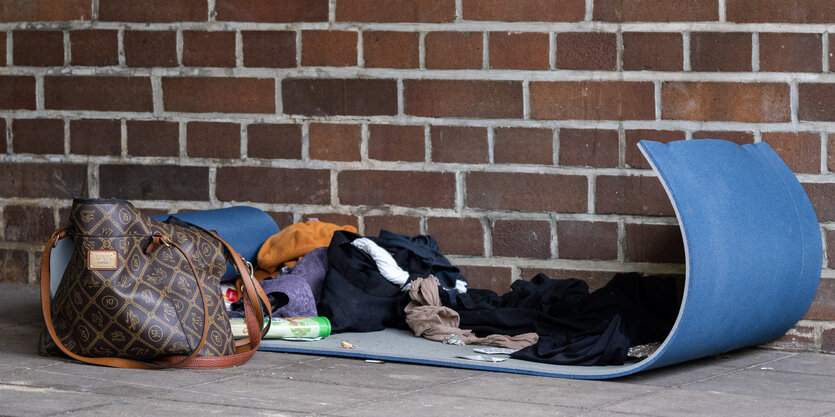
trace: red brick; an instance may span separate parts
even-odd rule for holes
[[[559,130],[559,166],[587,166],[601,168],[607,168],[618,167],[618,132],[614,130],[570,129],[565,128]]]
[[[420,234],[420,218],[408,216],[364,216],[364,235],[369,236],[377,236],[381,230],[387,230],[396,233],[410,235],[415,235]]]
[[[338,186],[340,203],[350,205],[358,205],[377,206],[390,205],[412,207],[425,207],[452,208],[455,200],[455,175],[451,173],[404,171],[343,171],[338,174]]]
[[[547,259],[551,257],[551,234],[550,221],[504,220],[496,220],[493,225],[492,232],[493,256],[532,258]]]
[[[146,23],[151,22],[167,22],[208,21],[208,9],[207,2],[200,0],[147,0],[140,2],[127,2],[119,0],[99,0],[99,21],[114,21]]]
[[[78,164],[28,163],[0,163],[0,196],[4,197],[25,198],[60,198],[67,199],[87,195],[87,166]],[[55,181],[56,178],[61,178],[61,182]]]
[[[94,66],[103,66],[118,65],[118,31],[114,30],[71,30],[70,34],[71,65]]]
[[[0,76],[0,109],[22,109],[35,110],[35,78],[28,76]]]
[[[528,211],[539,212],[574,212],[579,213],[587,211],[587,178],[583,176],[516,173],[471,172],[467,175],[466,184],[466,207],[493,210]]]
[[[393,68],[417,68],[419,64],[419,38],[418,33],[412,32],[378,31],[367,31],[363,33],[363,54],[366,67]]]
[[[0,282],[7,283],[28,283],[29,268],[28,253],[22,250],[4,249],[0,249]]]
[[[62,66],[64,63],[63,34],[61,31],[47,30],[17,30],[12,33],[13,44],[13,64],[16,66]]]
[[[798,87],[799,100],[798,113],[799,120],[820,121],[835,121],[835,95],[835,84],[801,83]]]
[[[821,169],[821,139],[819,133],[805,132],[792,133],[788,132],[765,132],[762,136],[763,141],[768,143],[772,148],[783,160],[794,173],[820,173]]]
[[[638,224],[626,224],[626,237],[625,252],[627,260],[638,262],[685,263],[683,240],[678,226],[666,225]]]
[[[59,119],[15,119],[12,123],[13,147],[15,153],[52,154],[64,154],[64,121]]]
[[[835,135],[831,134],[828,137],[827,163],[828,168],[829,172],[835,172]]]
[[[829,329],[827,330],[823,330],[821,334],[821,351],[825,353],[835,353],[835,329]]]
[[[425,160],[425,147],[424,130],[423,126],[413,125],[401,125],[379,124],[377,125],[369,125],[368,152],[369,158],[378,160],[395,161],[421,162]]]
[[[206,77],[163,77],[162,84],[165,111],[186,112],[262,113],[270,114],[275,113],[275,84],[274,79],[246,78]]]
[[[595,259],[612,260],[617,259],[617,249],[618,238],[617,223],[611,222],[557,221],[557,234],[558,256],[562,259]]]
[[[623,42],[623,69],[628,71],[632,70],[665,71],[681,71],[683,67],[683,44],[681,35],[677,33],[635,32],[628,32],[622,34]]]
[[[220,158],[239,159],[241,156],[241,150],[240,125],[236,123],[206,122],[188,122],[186,126],[186,134],[187,138],[186,150],[188,157],[209,158]]]
[[[484,241],[481,223],[478,219],[472,218],[460,218],[432,217],[427,220],[427,234],[432,236],[438,241],[442,254],[481,256],[484,255]]]
[[[678,140],[684,140],[685,136],[684,132],[678,131],[642,129],[636,130],[627,130],[625,133],[625,161],[627,165],[633,168],[650,169],[650,165],[646,160],[638,147],[638,142],[642,140],[647,140],[665,143]]]
[[[759,65],[760,71],[797,72],[822,72],[821,55],[821,34],[793,33],[760,33],[759,38]]]
[[[575,278],[585,281],[588,285],[589,291],[593,291],[603,287],[608,283],[615,274],[615,272],[601,271],[575,270],[554,269],[532,268],[523,268],[521,272],[523,279],[529,280],[537,274],[542,273],[550,278],[557,279],[566,279]]]
[[[356,228],[358,227],[358,218],[355,216],[337,213],[311,213],[304,215],[302,221],[315,220],[335,224],[341,226],[350,225]]]
[[[6,44],[7,40],[7,36],[5,32],[1,32],[3,33],[0,33],[0,66],[4,66],[7,64],[6,57],[7,51]]]
[[[663,82],[661,92],[662,118],[669,120],[730,121],[755,123],[786,122],[791,121],[789,85],[780,83],[738,83],[716,82]]]
[[[178,65],[176,47],[176,33],[172,31],[137,31],[125,30],[123,42],[124,42],[125,58],[126,65],[133,67],[173,67]]]
[[[361,126],[356,124],[334,124],[312,123],[309,128],[309,150],[310,158],[316,160],[347,161],[359,161],[361,158],[360,150],[361,142]]]
[[[330,204],[330,172],[325,170],[276,168],[258,167],[219,167],[217,171],[217,198],[222,201],[246,201],[283,204]],[[241,186],[247,184],[266,183],[271,185],[266,187],[255,187]]]
[[[284,113],[312,116],[347,115],[361,116],[368,115],[395,115],[397,111],[397,86],[395,80],[359,79],[283,79],[282,84],[282,98]]]
[[[512,273],[511,268],[502,267],[458,265],[461,272],[466,278],[468,283],[468,288],[490,290],[498,294],[504,294],[510,291],[510,287],[512,280]]]
[[[296,66],[296,33],[292,31],[242,31],[243,65],[247,67],[287,68]]]
[[[56,227],[53,218],[53,212],[51,208],[31,206],[6,206],[3,213],[3,218],[5,226],[5,241],[16,242],[26,242],[42,244],[48,240]]]
[[[26,1],[3,2],[0,6],[0,22],[51,22],[81,20],[90,20],[92,15],[91,0],[28,0]]]
[[[235,58],[235,33],[228,31],[214,31],[210,32],[202,31],[183,31],[183,44],[182,61],[184,66],[211,67],[233,67],[236,65]]]
[[[139,156],[179,156],[179,124],[175,122],[157,121],[153,120],[149,121],[128,120],[126,123],[127,129],[127,146],[128,155]]]
[[[336,20],[354,22],[431,22],[436,23],[453,21],[455,17],[455,0],[423,0],[419,2],[408,0],[389,0],[382,2],[371,0],[340,0],[336,5]]]
[[[727,0],[726,9],[726,14],[728,22],[755,23],[771,22],[778,23],[831,23],[835,17],[835,4],[826,0]]]
[[[489,52],[490,68],[511,69],[548,69],[549,63],[549,51],[550,45],[548,33],[516,32],[489,32]]]
[[[814,337],[815,331],[814,327],[796,325],[782,336],[775,340],[766,344],[766,347],[782,350],[799,350],[812,351],[817,350],[817,344]]]
[[[290,124],[252,124],[247,127],[248,143],[247,156],[251,158],[290,159],[301,159],[301,138],[302,134],[300,125]]]
[[[324,22],[328,20],[328,0],[217,0],[215,8],[217,12],[217,21],[238,21],[275,23],[296,22]]]
[[[607,70],[612,71],[616,69],[617,54],[616,47],[616,36],[612,33],[596,33],[566,32],[556,34],[556,68],[561,69],[592,70]]]
[[[490,20],[511,22],[516,21],[563,22],[574,22],[583,21],[585,17],[585,0],[463,0],[462,7],[464,20]]]
[[[696,71],[703,71],[707,72],[718,71],[751,71],[751,58],[752,38],[750,33],[701,32],[693,32],[690,40],[691,56],[691,70]]]
[[[818,218],[822,222],[835,221],[835,184],[831,183],[804,183],[803,186],[813,205]]]
[[[209,172],[207,167],[160,165],[121,165],[103,165],[99,167],[100,187],[100,195],[130,200],[169,200],[192,201],[209,201]]]
[[[593,20],[598,21],[623,22],[649,22],[698,21],[717,21],[719,16],[718,3],[710,1],[676,0],[667,0],[663,1],[655,0],[596,0],[594,3]]]
[[[654,85],[649,82],[583,81],[579,82],[530,82],[531,118],[538,119],[611,120],[653,120],[655,116]]]
[[[494,132],[494,163],[508,163],[553,165],[553,130],[542,128],[509,128],[496,128]]]
[[[625,214],[659,216],[674,216],[674,211],[660,182],[656,177],[636,176],[609,176],[603,175],[597,177],[595,211],[604,214]]]
[[[431,141],[431,159],[436,162],[469,163],[488,163],[487,129],[483,127],[451,126],[432,126],[430,131]]]
[[[835,320],[835,279],[821,278],[819,287],[814,299],[809,309],[806,313],[803,318],[807,320],[823,320],[830,321]]]
[[[0,119],[0,154],[6,154],[10,151],[7,147],[7,127],[5,119]]]
[[[465,117],[488,118],[521,118],[523,107],[522,86],[520,82],[514,81],[464,81],[442,80],[405,80],[404,88],[405,113],[410,115],[432,117]]]
[[[70,121],[70,153],[80,155],[120,155],[121,151],[121,122],[118,120],[96,120],[87,119],[83,120],[74,120]]]
[[[731,141],[741,145],[746,144],[752,144],[754,141],[753,132],[726,131],[698,131],[693,133],[693,139],[718,139]]]
[[[281,230],[293,224],[293,214],[284,212],[267,212],[273,219]]]
[[[45,108],[60,110],[84,110],[149,112],[153,110],[151,83],[148,77],[73,76],[46,76],[44,82]]]
[[[483,33],[479,32],[431,32],[425,35],[425,64],[427,69],[479,69],[483,67]]]
[[[835,269],[835,231],[831,230],[825,231],[826,249],[827,267],[830,269]]]
[[[358,32],[349,31],[306,30],[302,32],[302,47],[301,64],[304,66],[357,66],[357,54]]]

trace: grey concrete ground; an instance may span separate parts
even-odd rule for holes
[[[25,416],[80,415],[124,416],[178,415],[269,416],[317,415],[326,416],[517,416],[539,415],[602,416],[835,416],[835,356],[749,349],[610,381],[581,381],[392,363],[375,364],[357,360],[262,352],[246,365],[229,369],[206,371],[183,370],[147,371],[111,369],[40,357],[34,352],[41,321],[38,296],[35,287],[0,283],[0,415]]]

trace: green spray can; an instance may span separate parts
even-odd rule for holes
[[[329,336],[331,329],[331,324],[327,317],[319,316],[306,317],[272,318],[270,328],[264,338],[269,339],[302,340],[317,340]],[[241,318],[230,318],[230,324],[234,338],[242,338],[248,336],[248,331],[245,319]],[[264,318],[265,325],[268,319]]]

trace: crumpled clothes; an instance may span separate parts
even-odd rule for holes
[[[258,266],[271,274],[276,272],[282,266],[294,266],[306,254],[315,248],[328,246],[335,231],[344,230],[357,233],[356,228],[350,225],[339,226],[334,224],[311,220],[304,223],[297,223],[285,228],[269,238],[261,247],[258,253]]]

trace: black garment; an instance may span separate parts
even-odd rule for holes
[[[448,293],[453,292],[456,286],[456,281],[460,280],[466,282],[466,278],[461,274],[460,269],[452,265],[449,261],[440,251],[439,245],[433,237],[425,235],[408,236],[394,233],[386,230],[381,230],[378,238],[369,238],[391,253],[398,265],[410,274],[410,281],[420,277],[426,277],[431,274],[438,278],[440,285],[440,289]]]

